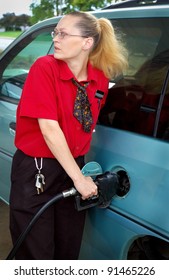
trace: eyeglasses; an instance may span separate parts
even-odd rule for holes
[[[88,38],[86,36],[80,35],[76,35],[70,34],[63,32],[59,31],[61,32],[57,31],[52,31],[51,33],[51,37],[54,39],[57,35],[59,39],[64,39],[66,35],[67,36],[74,36]]]

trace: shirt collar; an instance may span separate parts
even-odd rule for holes
[[[74,76],[73,74],[66,63],[64,61],[60,60],[58,60],[59,70],[59,75],[62,80],[70,80],[75,77]],[[89,61],[88,66],[88,79],[86,80],[91,81],[93,81],[97,82],[101,72],[102,72],[102,71],[93,67]]]

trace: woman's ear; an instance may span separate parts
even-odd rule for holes
[[[89,50],[93,47],[94,41],[92,37],[89,37],[84,39],[83,50]]]

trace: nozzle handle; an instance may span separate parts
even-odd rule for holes
[[[68,197],[77,195],[78,193],[76,189],[72,187],[71,189],[66,190],[62,192],[63,197],[66,198]]]
[[[98,205],[99,196],[97,196],[99,195],[93,196],[90,198],[83,200],[82,199],[80,195],[81,194],[77,194],[75,197],[75,200],[76,204],[75,204],[77,211],[79,211],[87,209],[95,206]]]

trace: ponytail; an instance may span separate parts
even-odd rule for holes
[[[90,54],[90,60],[93,66],[103,71],[106,77],[110,78],[111,79],[116,77],[120,74],[126,69],[128,65],[127,60],[127,51],[118,37],[115,33],[114,29],[109,20],[105,18],[99,18],[101,19],[97,19],[100,26],[100,37],[99,41],[97,45]]]

